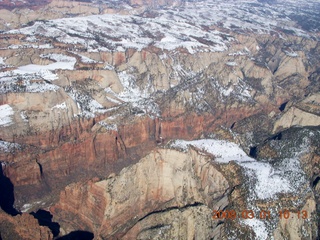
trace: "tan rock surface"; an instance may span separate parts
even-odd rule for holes
[[[320,126],[320,109],[319,104],[320,100],[320,96],[317,92],[316,94],[311,95],[296,104],[285,110],[284,114],[282,115],[280,119],[276,121],[274,127],[273,132],[277,132],[280,130],[289,128],[293,126]]]
[[[310,219],[315,218],[316,212],[316,208],[314,199],[308,199],[304,207],[298,212],[300,213],[294,212],[289,212],[289,219],[285,219],[283,216],[279,221],[278,226],[274,233],[274,238],[278,240],[291,239],[289,240],[310,239],[316,239],[317,234],[316,232],[317,226],[314,226],[314,222],[310,222]],[[306,213],[302,211],[306,211]]]
[[[158,228],[159,219],[168,219],[177,213],[177,217],[168,222],[163,226],[156,230],[162,232],[164,236],[180,237],[186,239],[202,236],[207,238],[211,235],[210,230],[214,225],[211,216],[210,208],[224,206],[216,205],[222,197],[224,197],[229,187],[228,183],[221,173],[217,170],[215,166],[210,164],[210,158],[204,155],[200,155],[192,149],[188,154],[166,149],[159,149],[152,152],[133,166],[122,170],[119,175],[101,181],[69,185],[61,194],[59,203],[51,209],[61,224],[63,228],[82,225],[84,229],[93,231],[97,239],[124,237],[124,239],[134,239],[151,237],[154,230],[146,231],[142,229]],[[178,233],[179,226],[188,231]],[[189,223],[185,226],[184,218]],[[73,223],[69,224],[71,219]]]

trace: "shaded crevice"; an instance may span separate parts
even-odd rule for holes
[[[143,220],[152,215],[155,214],[168,212],[174,210],[178,210],[182,211],[188,208],[193,207],[204,206],[205,204],[197,202],[194,202],[196,203],[186,205],[182,207],[176,207],[178,206],[171,207],[161,210],[154,211],[149,213],[143,217],[138,220],[137,222],[143,221]]]
[[[73,231],[66,235],[61,237],[57,238],[57,240],[93,240],[94,238],[94,234],[92,232],[84,231]]]
[[[54,237],[58,236],[60,232],[60,225],[57,223],[56,222],[52,222],[53,215],[48,211],[46,211],[41,209],[36,212],[29,213],[37,219],[40,226],[44,226],[48,227],[51,231]]]
[[[312,187],[315,188],[318,184],[320,181],[320,176],[317,176],[313,181],[312,183]]]
[[[282,133],[281,132],[277,134],[270,138],[270,140],[281,140],[282,138]]]
[[[253,158],[256,158],[257,156],[258,151],[257,146],[252,146],[254,147],[250,147],[249,156]]]
[[[282,103],[279,108],[279,109],[281,112],[285,110],[286,104],[287,106],[288,101],[283,103]]]
[[[20,214],[14,207],[14,203],[15,199],[14,194],[14,186],[9,178],[4,175],[3,172],[1,165],[0,163],[0,206],[3,211],[12,216],[16,216],[16,215]]]
[[[36,162],[37,163],[39,167],[41,177],[43,174],[43,167],[42,166],[38,161],[37,159]]]
[[[218,221],[216,225],[217,228],[219,225],[222,225],[226,222],[224,221]]]
[[[170,225],[158,224],[159,225],[152,226],[148,228],[142,230],[144,231],[148,231],[161,228],[170,227]]]

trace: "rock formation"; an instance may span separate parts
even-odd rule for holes
[[[21,239],[30,240],[34,239],[45,240],[49,240],[53,239],[53,235],[49,229],[38,224],[38,220],[32,216],[26,213],[13,217],[8,215],[2,211],[0,213],[0,238],[4,240],[13,240],[17,239],[17,240]]]
[[[59,236],[85,231],[99,239],[235,239],[267,239],[270,235],[277,239],[316,239],[319,234],[319,133],[320,118],[319,51],[319,26],[315,25],[319,5],[316,1],[289,3],[242,1],[241,7],[230,1],[110,1],[76,1],[54,0],[31,8],[28,0],[11,10],[13,2],[1,1],[0,5],[9,7],[0,10],[0,160],[4,182],[10,186],[10,198],[6,204],[18,216],[8,216],[1,212],[2,226],[8,223],[16,234],[26,238],[33,230],[39,239],[53,238],[45,228],[36,227],[35,219],[26,213],[40,209],[50,209],[55,219],[61,226]],[[259,219],[212,219],[213,210],[242,212],[251,209],[256,213],[270,210],[272,220],[264,222]],[[241,157],[224,155],[212,140],[227,141]],[[20,221],[25,218],[31,225],[30,232],[24,235]],[[181,148],[174,142],[178,139],[190,142],[191,148]],[[279,210],[290,212],[291,219],[279,219]],[[280,188],[260,191],[269,181]],[[308,9],[307,17],[303,16],[295,11],[301,8]],[[191,142],[197,139],[207,139],[206,146],[201,142]],[[303,210],[308,212],[308,220],[302,219]],[[1,237],[8,236],[1,226]],[[241,151],[230,143],[242,147]]]

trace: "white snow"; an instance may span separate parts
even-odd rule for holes
[[[63,103],[55,105],[55,106],[51,108],[51,110],[58,109],[67,109],[66,101],[65,103],[64,101]]]
[[[227,54],[229,55],[227,56],[244,56],[249,55],[250,51],[246,48],[245,47],[244,51],[240,51]]]
[[[2,57],[0,57],[0,65],[5,65],[4,58]]]
[[[96,63],[98,62],[92,59],[82,55],[75,52],[73,53],[76,54],[79,56],[80,56],[81,60],[81,62],[86,63]]]
[[[35,92],[55,91],[59,89],[58,86],[47,82],[41,79],[47,78],[46,80],[52,79],[51,80],[55,79],[56,75],[48,71],[41,71],[40,73],[24,74],[18,74],[13,71],[9,71],[5,72],[0,72],[0,93],[15,92],[30,92],[37,93]]]
[[[20,114],[21,119],[25,122],[28,122],[28,118],[25,111],[21,111]]]
[[[43,204],[43,202],[42,201],[38,201],[33,203],[28,203],[24,204],[21,208],[21,212],[27,212],[32,208],[35,206],[40,204],[40,202],[42,206]]]
[[[212,83],[220,95],[221,96],[221,100],[224,101],[226,98],[233,97],[237,99],[242,101],[246,101],[252,99],[250,92],[252,90],[251,86],[246,83],[243,79],[239,78],[238,77],[237,82],[235,82],[231,86],[229,82],[228,86],[224,86],[214,79],[213,78]]]
[[[225,97],[230,96],[230,95],[233,91],[234,90],[233,87],[229,87],[228,89],[222,89],[220,90],[221,94],[225,96]]]
[[[277,193],[292,192],[295,190],[291,185],[289,179],[286,179],[285,174],[283,170],[282,171],[275,169],[268,163],[254,161],[250,162],[244,163],[239,164],[245,168],[247,173],[249,177],[257,179],[257,182],[254,189],[256,196],[260,199],[266,199],[273,198]]]
[[[0,141],[0,151],[3,152],[10,152],[15,149],[20,149],[21,147],[21,145],[20,144],[4,141]]]
[[[109,109],[105,109],[102,105],[90,96],[79,91],[75,89],[70,89],[70,91],[67,91],[67,93],[77,104],[77,105],[81,112],[77,115],[88,117],[86,118],[91,118],[95,116],[95,113],[104,113],[108,111],[109,111]]]
[[[255,240],[266,240],[268,238],[269,234],[265,225],[263,221],[256,218],[252,218],[254,219],[247,219],[242,221],[245,225],[250,226],[253,230],[256,236]]]
[[[304,7],[310,10],[309,18],[317,14],[312,2],[298,1],[294,2],[289,0],[283,1],[278,1],[277,5],[258,3],[252,0],[227,1],[223,0],[208,0],[187,2],[176,11],[167,9],[157,10],[158,15],[154,17],[144,17],[136,15],[107,14],[57,19],[44,22],[37,22],[32,26],[5,32],[11,34],[25,34],[29,37],[25,39],[31,44],[17,45],[12,45],[11,48],[49,48],[53,46],[35,45],[35,38],[45,37],[54,38],[60,42],[75,46],[79,44],[85,47],[89,52],[108,51],[124,51],[129,48],[141,49],[151,45],[168,50],[173,50],[181,47],[185,48],[191,53],[199,51],[226,51],[230,42],[234,40],[229,34],[230,30],[242,33],[246,31],[262,34],[277,33],[280,37],[281,33],[280,29],[287,30],[298,36],[309,37],[311,33],[307,33],[290,19],[293,14],[297,14],[297,9]]]
[[[235,62],[226,62],[226,65],[231,66],[237,66],[237,63]]]
[[[215,156],[215,161],[222,163],[227,163],[233,160],[238,162],[247,161],[251,161],[255,159],[253,159],[247,156],[247,155],[237,144],[230,142],[222,140],[220,140],[200,139],[202,140],[188,141],[181,140],[177,140],[170,146],[175,147],[182,149],[186,151],[188,149],[188,145],[191,145],[196,147],[200,149],[202,149]]]
[[[56,91],[60,88],[58,86],[44,82],[25,81],[24,81],[26,86],[26,92],[34,93],[43,92],[52,91]]]
[[[277,193],[294,192],[295,187],[287,176],[294,176],[298,174],[299,169],[293,158],[290,160],[292,167],[288,164],[284,167],[275,169],[270,163],[255,160],[247,155],[237,144],[222,140],[202,139],[193,141],[177,140],[170,146],[186,151],[189,145],[191,145],[204,150],[211,154],[215,157],[214,160],[220,163],[227,163],[231,161],[234,161],[244,168],[246,173],[250,179],[255,179],[254,192],[252,196],[258,199],[266,199],[273,198]]]
[[[40,65],[32,64],[21,66],[16,69],[11,71],[1,72],[0,77],[9,77],[0,81],[4,82],[15,81],[18,79],[24,79],[25,83],[27,89],[24,89],[28,92],[54,91],[58,89],[58,87],[54,85],[51,85],[47,83],[37,83],[28,80],[37,79],[44,79],[50,81],[55,81],[58,77],[53,71],[58,69],[73,70],[76,62],[75,58],[60,54],[49,54],[45,55],[40,55],[41,57],[50,59],[56,61],[56,62],[46,65]]]
[[[300,55],[297,53],[292,51],[288,52],[290,51],[285,51],[286,55],[290,57],[297,57]]]
[[[33,205],[31,204],[24,204],[21,209],[21,212],[26,212],[30,209],[31,209]]]
[[[54,48],[53,45],[49,44],[41,44],[37,45],[31,44],[25,44],[21,45],[11,45],[7,47],[10,49],[20,49],[27,48],[42,49],[52,49]],[[33,41],[32,39],[31,43]]]
[[[48,54],[46,55],[41,55],[41,57],[46,58],[48,58],[56,61],[57,62],[46,65],[39,65],[31,64],[23,66],[18,67],[17,69],[12,72],[15,74],[37,74],[41,75],[44,79],[49,80],[54,80],[58,77],[57,76],[51,72],[57,69],[62,69],[73,70],[76,62],[76,58],[67,56],[60,54]]]
[[[105,89],[105,93],[106,92],[113,95],[115,99],[111,99],[109,96],[107,99],[114,103],[120,102],[125,103],[129,103],[133,108],[137,108],[146,114],[149,114],[150,117],[158,116],[160,111],[159,106],[155,103],[151,97],[150,93],[148,91],[148,87],[145,87],[143,91],[136,83],[135,77],[131,74],[126,72],[127,71],[123,71],[118,73],[119,79],[124,89],[123,91],[118,94],[112,91],[113,90],[109,87]]]
[[[85,46],[89,52],[117,50],[122,52],[129,48],[134,48],[140,50],[152,44],[163,49],[172,50],[180,47],[184,47],[191,53],[198,51],[202,51],[203,48],[213,51],[223,51],[228,49],[226,43],[232,40],[231,36],[228,40],[222,38],[221,32],[214,30],[209,31],[203,30],[201,26],[196,26],[193,22],[179,21],[173,19],[164,12],[159,17],[146,19],[141,17],[112,14],[98,15],[53,20],[46,22],[37,22],[32,26],[17,30],[8,31],[11,33],[21,33],[30,36],[43,36],[56,38],[58,41],[74,45],[79,44]],[[201,38],[208,42],[208,44],[201,43],[195,38]],[[156,37],[156,39],[145,34],[147,30],[150,34]],[[11,46],[11,48],[19,48],[22,46]],[[29,38],[30,42],[34,42],[34,38]],[[178,18],[183,21],[184,16]],[[83,58],[84,62],[89,59]]]
[[[44,58],[48,58],[56,62],[46,65],[40,65],[32,64],[21,66],[14,70],[10,71],[0,72],[0,81],[1,83],[0,88],[0,92],[4,93],[14,91],[35,92],[56,91],[60,87],[40,80],[55,81],[58,77],[53,71],[60,69],[73,70],[76,62],[75,58],[60,54],[49,54],[45,55],[39,55]],[[19,86],[15,83],[20,81]]]
[[[0,127],[3,126],[3,127],[12,125],[13,124],[12,119],[12,115],[13,117],[14,112],[11,106],[7,104],[0,106]]]
[[[105,121],[100,121],[99,124],[105,128],[105,129],[113,131],[117,131],[118,129],[117,124],[109,123],[103,122]]]
[[[53,60],[57,62],[64,63],[71,63],[71,64],[76,62],[76,59],[73,57],[71,57],[66,55],[60,54],[53,53],[49,54],[41,54],[40,57],[43,58],[47,58]],[[69,68],[72,68],[72,64],[71,67]]]
[[[4,93],[9,92],[30,92],[37,93],[35,92],[55,91],[59,89],[58,85],[51,84],[47,82],[41,80],[46,80],[51,82],[57,79],[59,77],[53,72],[58,69],[73,70],[76,60],[74,57],[70,57],[62,54],[48,54],[44,55],[40,55],[40,57],[50,59],[56,62],[46,65],[40,65],[32,64],[21,66],[14,70],[10,71],[0,72],[0,81],[1,83],[0,88],[0,92]],[[19,81],[19,85],[15,84]]]

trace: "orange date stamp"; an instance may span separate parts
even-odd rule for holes
[[[302,210],[297,212],[290,212],[287,210],[282,210],[278,211],[276,215],[271,215],[270,211],[266,211],[262,210],[259,212],[255,212],[251,210],[246,209],[240,212],[236,212],[235,210],[213,210],[213,213],[212,218],[215,220],[229,219],[234,220],[238,218],[239,219],[256,219],[269,220],[274,216],[278,217],[280,219],[289,219],[289,218],[294,216],[294,215],[299,219],[307,219],[308,217],[308,213],[306,210]]]

